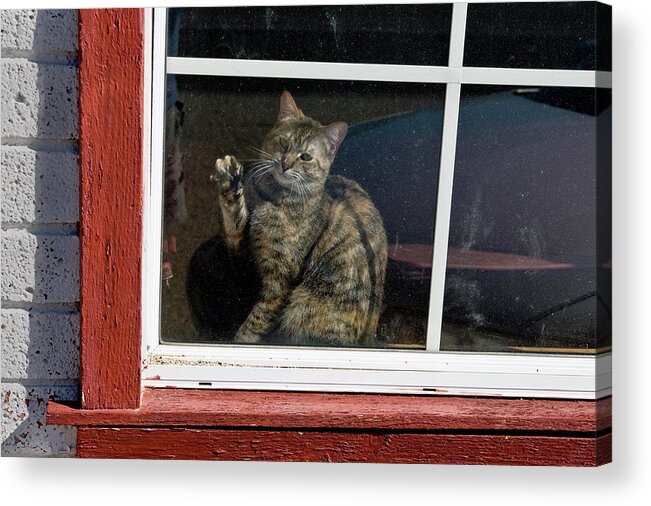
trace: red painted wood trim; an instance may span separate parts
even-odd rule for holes
[[[353,432],[253,430],[106,428],[83,428],[78,429],[77,455],[86,458],[127,458],[150,459],[333,462],[523,465],[594,466],[610,461],[611,435],[589,438],[488,435],[468,435],[413,433]]]
[[[84,408],[134,408],[139,405],[140,387],[141,276],[143,172],[142,163],[143,143],[144,55],[144,18],[142,9],[84,9],[79,11],[79,115],[80,205],[80,264],[81,368],[80,375],[82,404]]]
[[[54,402],[48,405],[47,423],[86,426],[250,427],[279,428],[339,428],[401,430],[487,430],[596,432],[610,427],[611,398],[595,401],[478,398],[462,397],[441,397],[283,392],[266,392],[222,390],[147,389],[143,395],[140,410],[85,410]]]
[[[290,393],[157,390],[147,392],[140,410],[141,285],[144,19],[142,10],[124,9],[80,10],[79,15],[80,156],[81,337],[81,410],[51,402],[47,421],[78,425],[78,456],[87,457],[305,461],[568,465],[593,465],[611,461],[611,435],[594,437],[594,432],[610,426],[610,400],[595,402]]]

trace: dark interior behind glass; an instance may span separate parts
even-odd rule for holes
[[[460,112],[444,305],[443,349],[483,351],[590,351],[610,345],[610,296],[605,273],[603,283],[598,283],[597,271],[610,271],[609,250],[597,252],[597,194],[609,192],[608,166],[604,168],[599,180],[597,165],[598,121],[609,125],[610,105],[606,97],[597,102],[594,88],[530,88],[463,86]],[[605,249],[608,240],[605,236],[602,244]]]
[[[179,23],[179,53],[168,52],[169,56],[205,58],[224,58],[311,61],[429,65],[447,65],[452,4],[428,5],[357,5],[262,7],[202,8],[173,9],[169,10],[170,28]]]
[[[610,37],[610,9],[592,2],[509,2],[505,3],[470,3],[468,7],[464,62],[464,66],[485,67],[602,70],[611,70]]]

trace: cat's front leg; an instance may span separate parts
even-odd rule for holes
[[[244,196],[243,177],[243,167],[234,156],[226,156],[217,160],[215,164],[215,172],[211,175],[210,180],[217,185],[220,211],[221,217],[220,222],[224,238],[229,248],[235,252],[239,251],[248,218],[248,211]]]
[[[281,306],[274,301],[262,300],[255,305],[245,321],[240,327],[234,338],[234,343],[251,344],[259,343],[267,334],[270,329]]]
[[[286,279],[277,277],[264,280],[260,298],[252,309],[247,318],[238,330],[234,338],[234,342],[239,343],[258,343],[269,334],[269,332],[276,321],[279,313],[289,297],[290,289]]]

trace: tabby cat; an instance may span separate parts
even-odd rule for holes
[[[211,179],[217,184],[223,234],[228,247],[234,254],[247,247],[260,278],[261,287],[258,299],[233,339],[237,343],[280,343],[293,345],[368,346],[374,343],[382,305],[387,257],[386,235],[381,217],[365,191],[356,182],[340,176],[329,176],[330,167],[347,132],[346,123],[338,122],[326,126],[304,115],[288,91],[281,96],[277,121],[264,140],[257,164],[245,175],[242,165],[231,155],[218,159]]]

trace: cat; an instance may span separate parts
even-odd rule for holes
[[[223,240],[235,256],[249,255],[258,273],[261,286],[257,300],[232,339],[236,343],[279,343],[293,345],[351,346],[370,346],[375,342],[379,316],[382,308],[387,255],[387,240],[382,218],[366,192],[356,182],[341,176],[329,175],[330,168],[347,131],[346,123],[338,122],[326,126],[304,115],[289,92],[285,91],[280,98],[280,109],[274,126],[264,139],[258,162],[245,176],[243,167],[233,155],[217,159],[211,180],[217,185]]]

